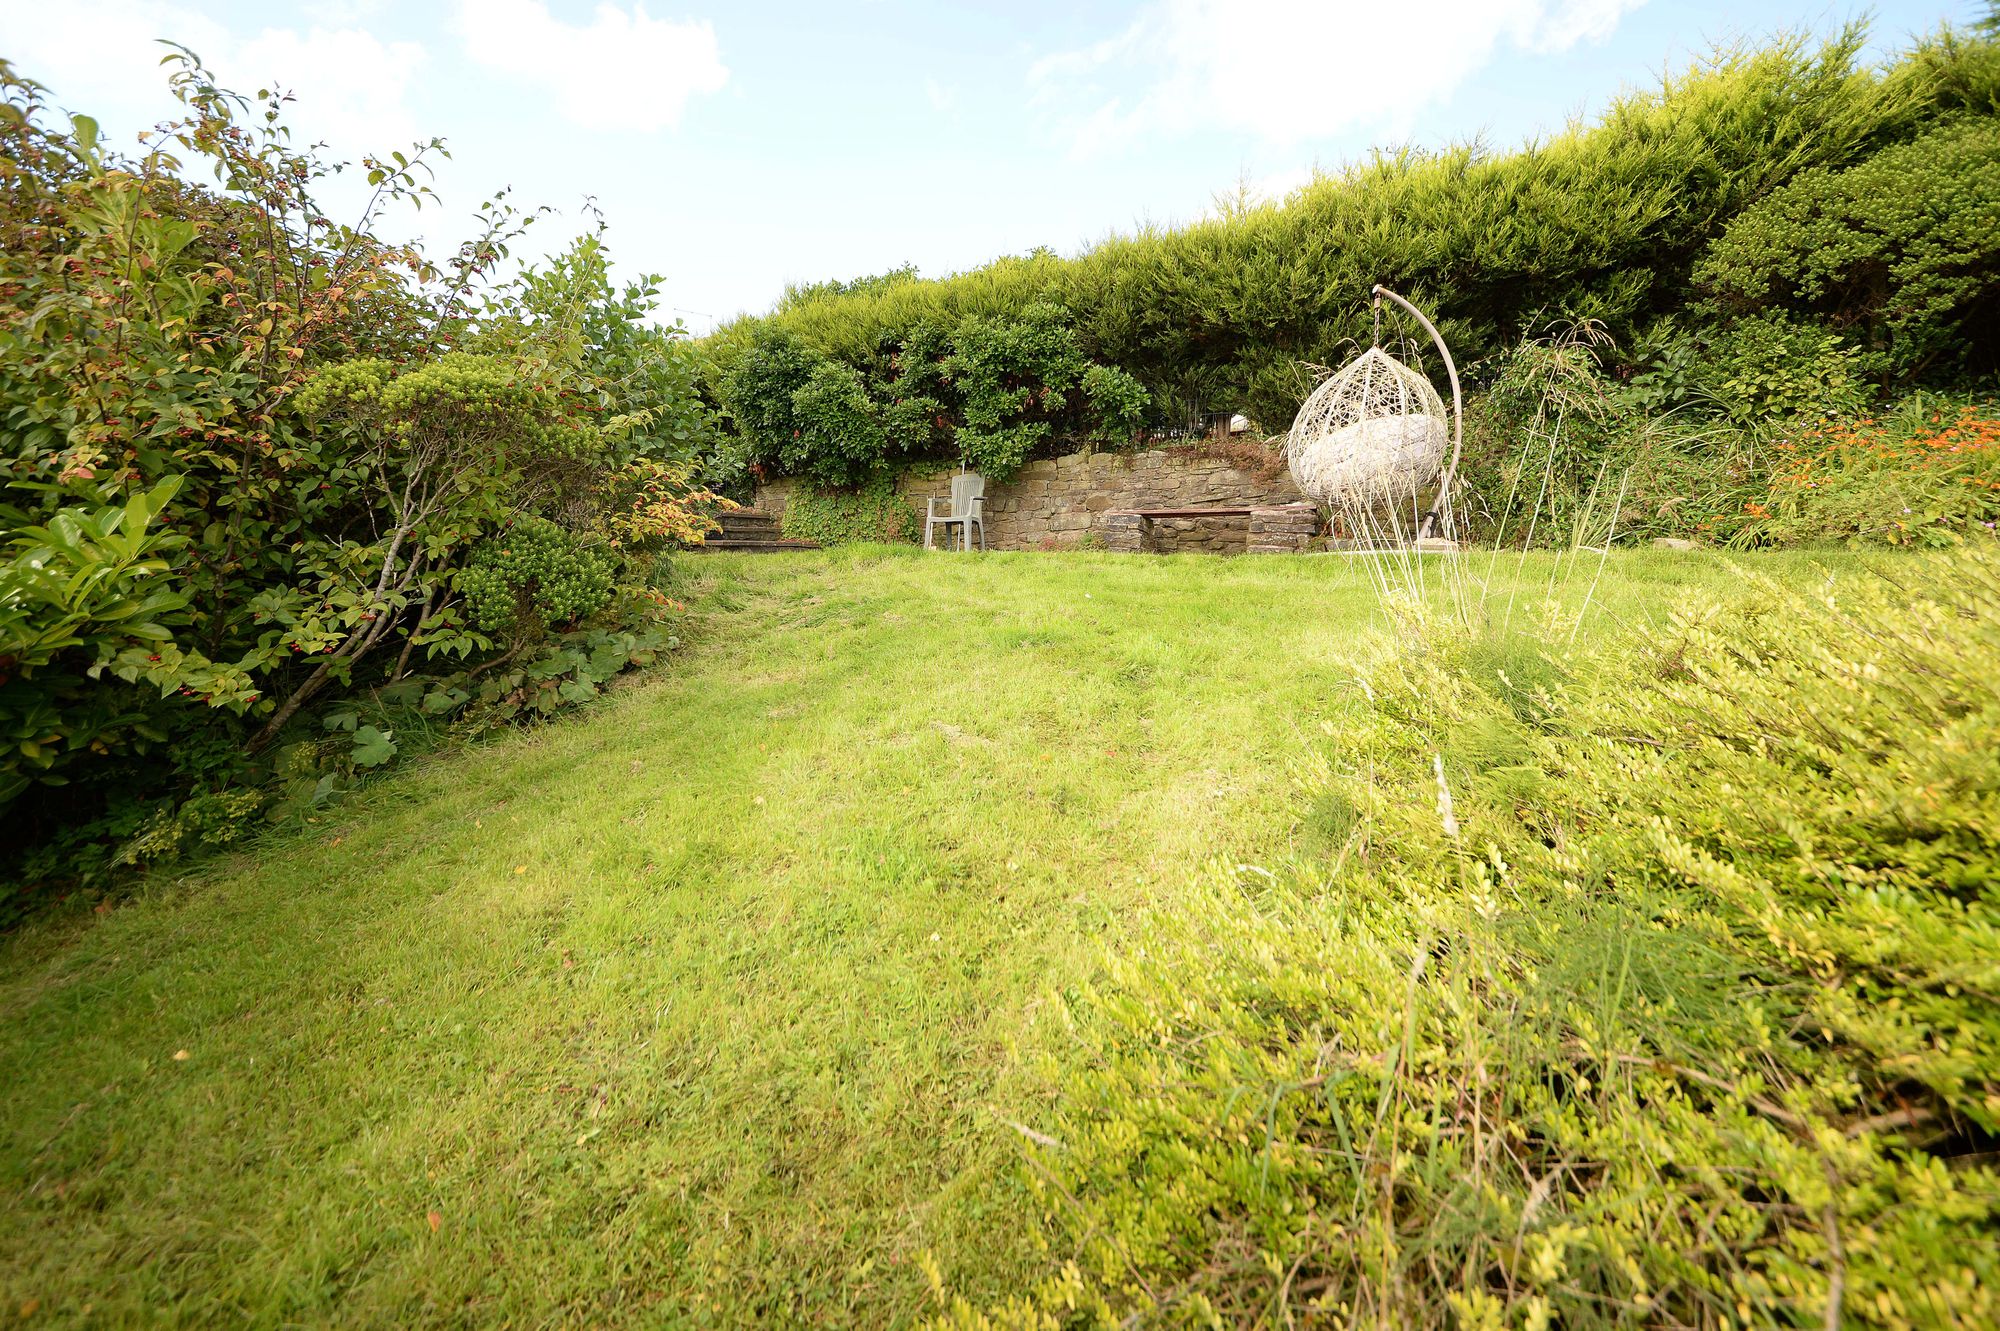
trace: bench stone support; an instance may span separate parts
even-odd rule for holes
[[[1320,532],[1320,516],[1316,506],[1308,502],[1289,505],[1255,508],[1250,515],[1247,550],[1251,553],[1301,553],[1309,549],[1313,540]]]
[[[1101,518],[1101,531],[1106,549],[1115,552],[1141,553],[1145,551],[1147,544],[1146,538],[1147,520],[1143,514],[1136,512],[1107,512]]]
[[[1318,507],[1307,502],[1284,505],[1243,508],[1212,507],[1204,508],[1106,511],[1100,519],[1100,531],[1107,551],[1138,553],[1154,548],[1149,529],[1154,519],[1237,518],[1248,517],[1246,551],[1253,553],[1299,553],[1308,550],[1322,528]]]

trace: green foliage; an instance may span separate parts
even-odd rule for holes
[[[481,211],[481,231],[444,264],[376,235],[385,206],[422,202],[438,142],[359,163],[377,194],[360,219],[337,224],[315,194],[339,165],[292,145],[276,94],[249,101],[219,88],[191,54],[169,57],[182,114],[131,157],[112,150],[88,116],[50,116],[42,89],[0,61],[0,400],[9,491],[0,511],[0,803],[17,834],[0,852],[0,876],[90,874],[158,810],[270,776],[269,755],[308,706],[496,649],[457,590],[475,550],[512,520],[558,522],[615,552],[585,559],[589,596],[561,594],[535,611],[565,623],[622,571],[642,576],[667,545],[699,536],[708,496],[691,479],[714,430],[696,382],[701,360],[681,331],[652,324],[656,278],[613,288],[600,228],[548,262],[495,285],[491,275],[532,218],[495,199]],[[205,840],[159,832],[147,850]],[[510,593],[547,598],[533,576]]]
[[[180,803],[158,810],[118,849],[117,863],[135,865],[175,860],[198,849],[214,850],[236,844],[256,830],[256,816],[267,802],[263,791],[242,789],[198,793]]]
[[[1738,318],[1727,325],[1692,333],[1671,329],[1635,357],[1640,366],[1623,405],[1634,413],[1690,409],[1746,426],[1770,420],[1853,415],[1872,398],[1861,351],[1828,327],[1778,311]]]
[[[1052,422],[1063,415],[1087,365],[1068,324],[1069,312],[1044,301],[1029,304],[1015,320],[968,318],[953,333],[953,352],[945,363],[946,375],[961,397],[964,424],[957,431],[957,443],[967,465],[999,481],[1008,478],[1051,437]]]
[[[1918,395],[1881,417],[1808,426],[1766,441],[1768,465],[1763,487],[1743,500],[1740,514],[1722,530],[1738,545],[1840,542],[1855,546],[1953,546],[1991,534],[2000,520],[2000,413],[1991,402],[1961,403]]]
[[[788,333],[777,330],[758,338],[735,363],[720,384],[721,397],[740,437],[746,441],[751,463],[791,471],[803,468],[808,460],[800,441],[803,429],[793,399],[825,358]]]
[[[1715,356],[1726,374],[1712,395],[1731,419],[1743,425],[1761,420],[1851,414],[1865,406],[1870,394],[1859,372],[1860,353],[1845,345],[1839,336],[1823,328],[1797,324],[1779,315],[1740,320],[1715,339]]]
[[[1011,319],[966,318],[950,329],[922,320],[866,361],[876,372],[869,378],[840,359],[829,358],[782,328],[759,331],[722,381],[722,396],[756,464],[828,488],[856,486],[897,459],[958,460],[1002,481],[1037,452],[1066,434],[1123,441],[1133,436],[1149,405],[1149,394],[1130,374],[1086,359],[1067,311],[1050,303],[1032,303]]]
[[[798,301],[768,316],[723,328],[711,340],[724,349],[778,328],[849,364],[863,368],[922,323],[953,330],[968,318],[1005,323],[1044,300],[1067,308],[1090,359],[1125,369],[1161,401],[1213,410],[1245,410],[1258,421],[1289,422],[1312,382],[1301,363],[1337,364],[1368,331],[1367,290],[1384,281],[1435,314],[1462,363],[1495,354],[1549,315],[1603,320],[1621,343],[1660,316],[1679,314],[1695,294],[1687,272],[1737,215],[1804,171],[1846,169],[1959,113],[1992,116],[2000,72],[1992,42],[1949,33],[1926,39],[1880,70],[1861,65],[1862,33],[1853,29],[1816,50],[1792,39],[1760,51],[1736,51],[1614,104],[1595,122],[1505,154],[1479,146],[1385,154],[1313,181],[1282,203],[1242,209],[1180,229],[1148,229],[1109,240],[1070,260],[1047,254],[1005,258],[966,274]]]
[[[1979,351],[1981,368],[1993,368],[1988,346],[2000,324],[2000,124],[1981,120],[1948,125],[1910,143],[1893,146],[1850,168],[1811,168],[1735,217],[1695,267],[1693,278],[1725,312],[1796,309],[1827,319],[1860,342],[1887,377],[1906,380]]]
[[[793,444],[800,460],[796,474],[821,485],[836,486],[858,483],[882,466],[887,440],[880,417],[858,372],[836,361],[821,360],[793,394],[792,403],[798,434]]]
[[[530,627],[570,625],[601,610],[612,596],[613,561],[547,519],[529,516],[519,519],[475,550],[458,580],[470,620],[483,633],[516,633]]]
[[[859,487],[842,490],[821,490],[800,485],[790,493],[782,518],[782,529],[788,537],[809,539],[828,546],[858,542],[909,542],[917,539],[922,529],[919,515],[897,491],[892,478],[882,475]]]
[[[1092,364],[1085,369],[1081,381],[1081,387],[1097,421],[1095,436],[1100,442],[1117,445],[1131,443],[1144,423],[1151,403],[1151,396],[1136,378],[1115,366]]]
[[[476,727],[551,717],[565,708],[593,700],[615,676],[630,668],[651,664],[679,641],[661,626],[640,628],[589,629],[557,636],[541,654],[492,671],[466,672],[432,681],[422,696],[421,711],[428,717],[457,717]]]
[[[610,257],[601,220],[595,233],[585,235],[542,267],[529,266],[487,303],[481,343],[537,358],[562,374],[562,385],[578,394],[585,414],[597,416],[605,433],[615,442],[611,460],[618,464],[639,456],[684,463],[716,448],[718,441],[714,418],[699,395],[700,359],[680,322],[664,325],[654,321],[662,277],[649,273],[614,288],[610,278]]]
[[[20,795],[32,781],[62,785],[71,765],[111,754],[141,754],[167,739],[147,704],[146,687],[241,712],[258,698],[244,672],[219,665],[175,645],[174,632],[187,623],[185,594],[170,589],[170,557],[188,543],[185,537],[160,529],[156,520],[180,487],[171,477],[115,506],[65,505],[42,524],[12,527],[13,558],[0,569],[0,769],[0,805]]]
[[[1871,388],[1859,372],[1860,354],[1824,327],[1779,313],[1746,317],[1693,335],[1667,323],[1652,328],[1626,362],[1641,367],[1621,383],[1604,364],[1614,352],[1602,330],[1586,324],[1555,328],[1473,368],[1484,386],[1468,407],[1460,514],[1473,532],[1494,542],[1566,546],[1666,536],[1751,544],[1850,543],[1954,544],[1992,519],[1990,411],[1982,404],[1920,393],[1866,417]]]
[[[914,264],[904,264],[885,272],[844,280],[833,279],[809,284],[788,284],[779,302],[780,308],[798,306],[829,298],[882,291],[906,282],[918,281],[918,273]]]
[[[1319,779],[1357,813],[1329,862],[1217,875],[1206,897],[1158,918],[1071,1009],[1081,1062],[1057,1070],[1060,1104],[1028,1149],[1052,1270],[1030,1293],[986,1313],[945,1297],[940,1326],[1349,1324],[1390,1320],[1413,1326],[1781,1325],[1958,1326],[2000,1318],[2000,1181],[1985,1147],[2000,1120],[1999,848],[2000,560],[1989,546],[1908,589],[1864,575],[1800,597],[1755,577],[1725,602],[1688,605],[1609,656],[1565,657],[1560,622],[1506,648],[1434,642],[1377,671],[1357,712],[1368,738],[1344,734]],[[1537,683],[1518,677],[1525,657],[1546,658]]]

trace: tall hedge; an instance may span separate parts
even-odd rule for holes
[[[941,279],[835,284],[793,292],[776,312],[727,325],[710,338],[710,352],[724,371],[761,335],[780,328],[850,365],[869,366],[921,324],[952,326],[968,317],[1013,318],[1038,300],[1055,301],[1072,312],[1086,354],[1134,374],[1166,410],[1242,408],[1274,426],[1286,422],[1312,381],[1302,364],[1338,362],[1348,340],[1367,336],[1366,290],[1386,281],[1438,313],[1446,336],[1468,362],[1500,349],[1544,318],[1594,316],[1621,334],[1683,309],[1694,295],[1689,274],[1700,255],[1738,215],[1805,172],[1843,170],[1954,118],[1991,118],[2000,104],[2000,62],[1992,39],[1943,31],[1877,68],[1860,62],[1864,31],[1857,25],[1816,46],[1796,37],[1714,58],[1656,88],[1619,98],[1597,119],[1508,153],[1477,145],[1384,153],[1314,181],[1278,204],[1245,207],[1181,228],[1146,228],[1065,259],[1045,250]]]

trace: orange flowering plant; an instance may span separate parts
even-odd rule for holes
[[[2000,520],[2000,403],[1985,401],[1948,403],[1919,395],[1886,416],[1803,426],[1769,444],[1765,493],[1745,501],[1734,544],[1791,544],[1820,541],[1907,546],[1948,546],[1993,529]]]

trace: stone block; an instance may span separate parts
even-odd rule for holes
[[[1103,537],[1107,550],[1138,553],[1144,548],[1145,520],[1135,513],[1107,512],[1100,520],[1098,529]]]

